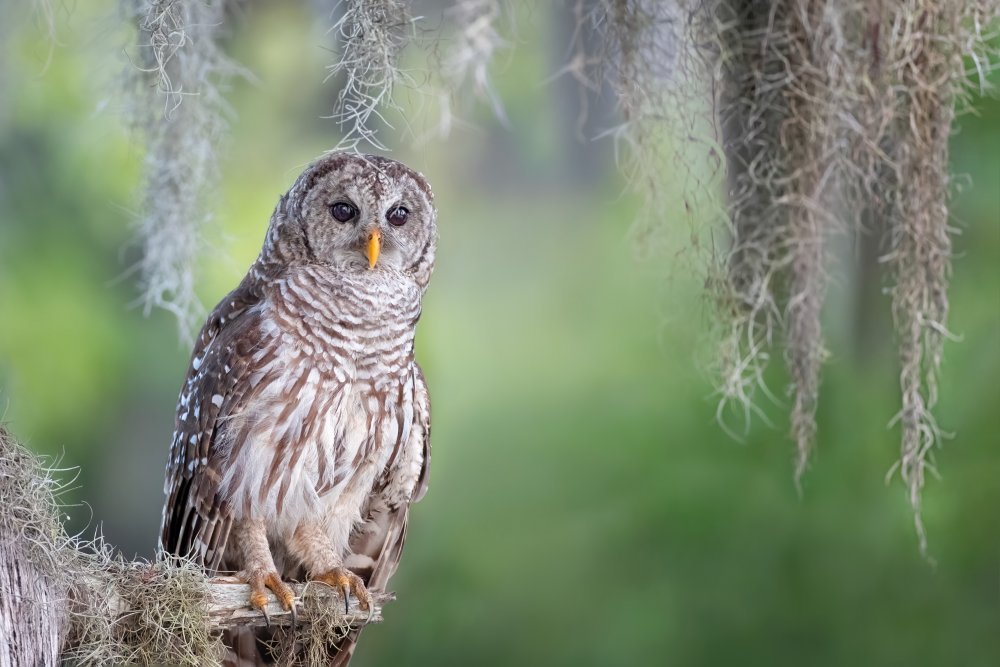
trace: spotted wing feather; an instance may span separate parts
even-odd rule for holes
[[[216,307],[200,333],[179,399],[165,487],[167,498],[164,508],[159,546],[164,553],[192,559],[207,570],[218,570],[232,524],[225,500],[220,497],[221,465],[215,446],[226,426],[227,416],[237,413],[253,389],[248,379],[253,372],[252,352],[256,343],[259,318],[257,306],[263,297],[258,281],[250,276]]]

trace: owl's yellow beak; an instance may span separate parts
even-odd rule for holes
[[[366,255],[369,262],[369,269],[374,268],[380,253],[380,239],[381,235],[380,230],[376,229],[371,232],[368,241],[366,251]]]

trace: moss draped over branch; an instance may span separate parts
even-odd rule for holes
[[[47,469],[41,460],[27,451],[0,425],[0,585],[0,629],[5,637],[19,637],[18,642],[0,643],[0,664],[58,665],[60,659],[87,665],[160,664],[195,666],[218,665],[223,653],[221,630],[237,626],[264,627],[264,616],[248,607],[249,587],[230,577],[207,578],[195,564],[173,559],[154,562],[124,560],[100,539],[89,541],[65,534],[60,518],[61,471]],[[289,615],[272,596],[269,611],[274,634],[275,654],[287,664],[311,664],[351,628],[381,621],[381,607],[392,595],[377,596],[373,614],[361,610],[353,598],[346,614],[337,591],[322,584],[297,584],[293,587],[300,604],[294,628]]]

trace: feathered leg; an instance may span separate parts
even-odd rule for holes
[[[301,562],[308,574],[310,580],[324,583],[336,589],[344,599],[346,613],[350,594],[354,595],[361,609],[368,611],[373,610],[372,599],[363,580],[344,566],[343,558],[336,550],[330,538],[318,523],[310,521],[300,524],[286,544],[289,553]]]
[[[250,605],[261,612],[269,622],[266,609],[268,601],[267,589],[274,593],[283,608],[294,613],[294,594],[291,588],[282,581],[276,569],[268,543],[265,523],[260,520],[246,520],[238,523],[234,528],[234,532],[239,538],[241,561],[241,570],[236,576],[251,586]]]

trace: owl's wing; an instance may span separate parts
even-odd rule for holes
[[[429,472],[431,456],[431,435],[430,400],[424,376],[421,367],[415,361],[415,420],[421,431],[419,445],[422,454],[420,472],[410,502],[416,502],[422,499],[426,493],[429,485]]]
[[[414,391],[414,427],[411,432],[412,441],[407,448],[411,457],[419,456],[420,465],[417,479],[409,496],[401,496],[393,488],[398,481],[392,477],[410,474],[407,463],[403,462],[395,467],[395,471],[387,471],[386,476],[376,484],[373,497],[369,504],[369,523],[364,531],[351,541],[352,553],[365,555],[372,559],[371,573],[362,573],[370,590],[383,591],[398,567],[404,543],[410,504],[421,499],[427,490],[431,448],[430,441],[430,404],[426,385],[421,369],[416,365]]]
[[[237,413],[252,389],[249,377],[254,371],[253,351],[258,339],[259,312],[255,307],[263,298],[258,283],[249,278],[225,298],[214,310],[200,333],[179,399],[165,486],[166,499],[161,526],[160,548],[164,553],[192,559],[207,570],[218,570],[233,521],[219,492],[222,475],[219,461],[213,450],[228,416]]]
[[[352,535],[350,546],[352,555],[347,564],[365,580],[367,588],[374,592],[384,592],[392,576],[398,568],[405,540],[410,504],[421,499],[427,491],[431,451],[430,428],[430,401],[422,371],[417,364],[415,371],[414,402],[414,424],[408,449],[410,453],[421,457],[418,477],[410,495],[401,497],[394,493],[393,474],[405,474],[406,465],[400,465],[377,483],[373,495],[368,504],[363,528]],[[331,655],[330,667],[346,667],[351,659],[360,633],[360,628],[353,630],[337,644],[337,651]]]

